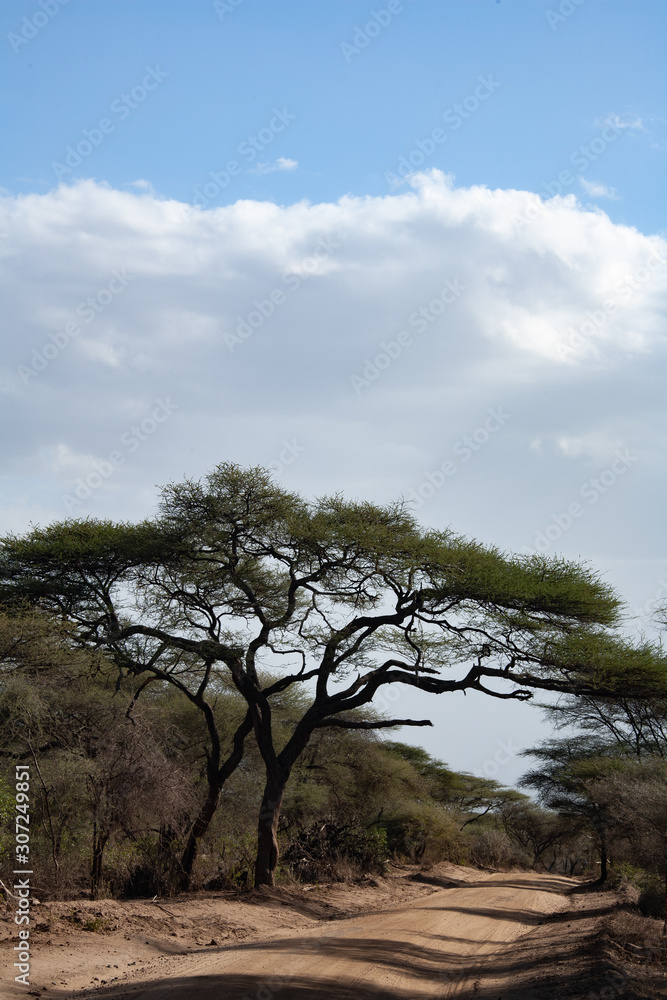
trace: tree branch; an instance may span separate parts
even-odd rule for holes
[[[326,718],[315,724],[314,728],[336,727],[347,729],[355,729],[370,730],[384,728],[391,728],[405,726],[411,726],[420,727],[427,726],[432,727],[433,723],[429,720],[408,720],[370,721],[350,721],[334,717]]]

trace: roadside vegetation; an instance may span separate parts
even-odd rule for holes
[[[332,497],[310,503],[277,487],[263,470],[222,465],[202,482],[167,486],[157,519],[134,525],[72,520],[3,540],[0,552],[0,864],[5,885],[12,869],[13,766],[31,765],[31,845],[36,885],[43,898],[165,895],[196,888],[250,888],[286,880],[331,881],[382,872],[389,861],[426,865],[444,860],[495,868],[518,867],[605,879],[610,871],[641,883],[646,912],[664,908],[667,832],[667,672],[661,648],[620,637],[621,600],[588,568],[545,557],[512,557],[446,532],[424,532],[402,504],[382,508]],[[538,762],[523,780],[533,797],[489,779],[453,771],[420,748],[397,741],[400,727],[431,725],[430,721],[388,717],[376,705],[388,685],[417,687],[438,697],[470,688],[500,699],[526,700],[541,689],[561,696],[548,710],[565,735],[526,752]]]
[[[26,616],[1,619],[4,652],[9,641],[17,654],[17,627],[24,630],[23,668],[5,677],[0,702],[4,781],[0,799],[10,816],[12,770],[17,760],[31,765],[31,849],[39,898],[72,898],[82,895],[147,896],[168,895],[179,889],[179,860],[201,797],[206,795],[207,731],[198,713],[166,686],[152,686],[135,702],[135,689],[104,660],[68,648],[63,638],[48,633],[48,624]],[[552,812],[535,806],[527,796],[487,778],[454,772],[425,751],[371,731],[330,728],[316,732],[290,777],[281,814],[278,881],[328,882],[384,872],[388,860],[427,865],[443,860],[494,867],[516,866],[582,872],[593,865],[596,854],[590,842]],[[250,739],[242,763],[226,783],[221,802],[200,846],[193,875],[193,888],[244,888],[252,886],[256,845],[256,816],[265,776],[261,756]],[[224,739],[231,740],[245,706],[236,693],[222,685],[215,699],[216,722]],[[302,696],[289,691],[274,706],[276,739],[284,739],[296,715],[303,711]],[[11,885],[13,831],[7,822],[2,844],[3,882]],[[579,844],[579,857],[569,860],[574,840]]]

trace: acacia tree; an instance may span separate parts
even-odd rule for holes
[[[662,758],[652,757],[628,762],[622,770],[617,770],[593,782],[591,786],[591,793],[604,804],[615,822],[617,831],[629,841],[632,858],[651,872],[659,875],[663,882],[664,890],[663,935],[667,935],[667,765]]]
[[[150,683],[169,683],[202,714],[208,736],[205,771],[207,793],[191,824],[180,859],[181,889],[189,888],[200,839],[205,834],[219,804],[222,788],[243,758],[245,737],[252,731],[252,719],[246,708],[233,723],[232,735],[228,734],[229,715],[222,722],[216,709],[220,699],[219,678],[212,672],[201,678],[201,656],[179,644],[152,643],[135,640],[119,645],[98,640],[100,632],[112,635],[120,629],[119,611],[132,590],[139,597],[138,581],[142,570],[171,560],[179,542],[164,527],[147,521],[134,525],[91,520],[59,522],[43,530],[37,529],[24,539],[10,537],[3,542],[0,560],[0,597],[3,607],[0,617],[0,656],[6,676],[18,670],[30,675],[58,668],[64,659],[72,659],[73,647],[98,653],[101,648],[122,673],[139,679],[128,709],[129,713]],[[28,604],[51,613],[51,619],[28,612]],[[61,744],[52,738],[43,751]]]
[[[536,758],[541,764],[522,778],[521,785],[535,789],[544,805],[564,816],[582,821],[592,827],[597,837],[600,856],[600,882],[604,882],[608,872],[608,846],[615,820],[608,807],[608,799],[599,793],[606,787],[612,787],[616,775],[625,773],[632,762],[667,758],[667,692],[662,672],[662,657],[658,646],[644,643],[626,653],[626,664],[631,662],[635,683],[610,694],[567,696],[552,705],[544,705],[547,717],[555,723],[557,730],[569,729],[575,731],[566,737],[550,739],[529,750],[523,751],[523,755]]]
[[[526,796],[513,789],[505,787],[493,779],[474,775],[469,773],[453,771],[442,762],[432,757],[422,748],[396,742],[386,744],[389,750],[410,763],[426,781],[431,798],[465,815],[460,829],[481,820],[490,813],[499,812],[506,804],[525,800]]]
[[[544,706],[548,716],[558,730],[573,728],[582,734],[594,738],[605,753],[627,754],[638,759],[654,756],[667,758],[667,693],[652,685],[653,690],[644,692],[635,691],[633,695],[620,692],[611,697],[565,697],[556,704]],[[643,656],[647,665],[657,653],[648,645],[636,651],[636,656]]]
[[[600,861],[599,884],[607,880],[609,843],[613,822],[605,803],[596,792],[596,783],[617,766],[623,766],[623,756],[616,751],[609,754],[609,744],[592,736],[580,735],[566,739],[554,739],[545,741],[535,748],[523,751],[523,755],[537,758],[541,765],[523,776],[519,785],[537,790],[541,804],[562,816],[592,830],[596,838]]]
[[[156,520],[135,526],[92,521],[69,521],[4,540],[0,566],[3,599],[29,599],[55,611],[77,627],[80,644],[105,650],[123,672],[172,684],[205,714],[209,734],[209,796],[190,836],[193,852],[219,801],[222,784],[240,761],[246,736],[252,730],[265,765],[266,781],[258,822],[257,885],[272,884],[278,858],[277,832],[283,794],[292,769],[315,730],[332,726],[353,729],[432,724],[427,720],[361,718],[351,713],[370,705],[380,688],[396,683],[435,693],[476,690],[501,699],[528,699],[533,689],[595,693],[634,683],[634,664],[622,643],[603,631],[617,622],[620,603],[611,589],[586,567],[544,557],[511,557],[447,531],[422,531],[403,503],[381,506],[329,497],[310,503],[274,484],[266,471],[223,463],[201,481],[166,486]],[[225,759],[214,717],[214,693],[221,676],[229,677],[248,707]],[[271,701],[294,684],[308,691],[307,707],[277,743]]]

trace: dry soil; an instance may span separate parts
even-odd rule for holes
[[[60,1000],[97,996],[109,1000],[378,1000],[423,1000],[434,997],[455,997],[459,1000],[610,1000],[666,996],[656,927],[649,926],[655,946],[643,944],[644,923],[629,942],[630,932],[611,933],[619,899],[612,893],[596,893],[578,880],[529,872],[487,872],[442,863],[427,871],[394,868],[386,877],[345,885],[285,887],[244,894],[208,893],[156,901],[80,901],[37,905],[30,987],[14,986],[11,953],[15,934],[9,905],[2,925],[5,996],[38,996]]]

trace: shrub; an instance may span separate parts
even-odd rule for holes
[[[388,846],[395,857],[405,859],[417,864],[423,863],[428,864],[444,860],[462,864],[467,860],[466,839],[452,816],[439,805],[432,803],[415,803],[383,823],[387,833]]]
[[[644,916],[656,918],[663,918],[665,914],[665,905],[666,901],[664,883],[659,879],[654,877],[646,880],[640,892],[638,903],[639,912]]]
[[[356,825],[341,825],[319,820],[297,833],[283,854],[282,860],[300,881],[315,882],[325,880],[338,881],[360,872],[382,873],[385,869],[385,863],[389,855],[386,831],[381,828],[366,828]]]
[[[504,868],[513,866],[530,867],[533,861],[526,851],[516,846],[510,838],[504,831],[497,829],[488,829],[475,835],[470,844],[470,862],[481,867]]]

